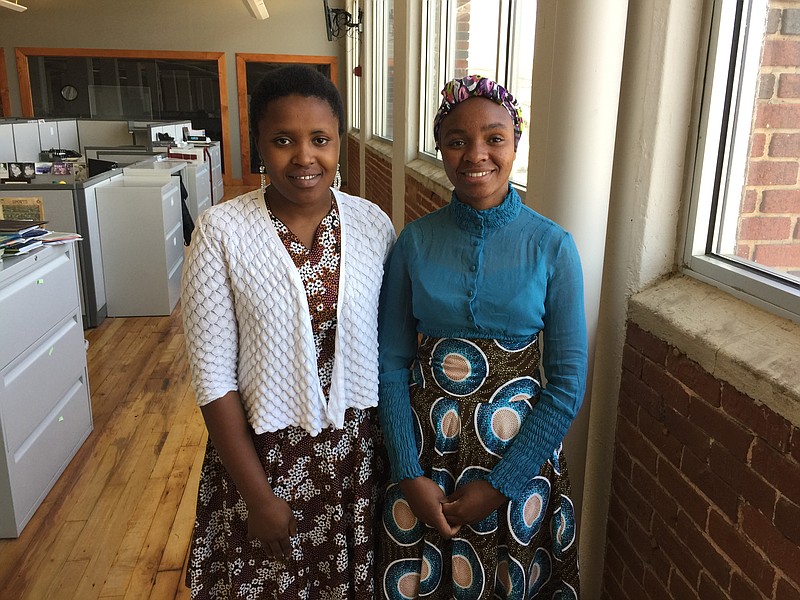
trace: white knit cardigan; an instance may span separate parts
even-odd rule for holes
[[[182,283],[182,314],[191,374],[198,404],[203,406],[234,390],[239,392],[248,419],[257,434],[296,425],[315,435],[326,427],[342,427],[347,407],[364,408],[378,405],[378,363],[377,312],[384,263],[396,235],[387,214],[370,201],[335,191],[341,226],[341,253],[334,363],[329,399],[324,398],[317,370],[316,352],[306,294],[300,276],[272,223],[260,189],[207,209],[198,219],[184,268]]]

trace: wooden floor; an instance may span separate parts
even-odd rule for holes
[[[86,331],[88,362],[94,429],[18,539],[0,540],[0,598],[7,600],[176,599],[189,597],[183,580],[206,432],[191,389],[178,305],[170,317],[108,318],[98,328]],[[226,199],[250,188],[226,188]]]

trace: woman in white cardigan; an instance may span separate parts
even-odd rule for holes
[[[187,579],[193,598],[365,598],[373,596],[373,520],[380,468],[376,444],[378,384],[377,309],[384,262],[395,237],[389,218],[374,204],[334,189],[345,112],[338,91],[326,77],[306,66],[288,66],[269,73],[253,92],[250,106],[252,133],[270,185],[208,209],[199,217],[183,275],[182,306],[187,347],[195,392],[210,436],[202,472]]]

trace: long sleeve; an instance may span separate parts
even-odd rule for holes
[[[542,362],[546,383],[531,413],[527,416],[515,441],[488,477],[490,483],[510,498],[517,498],[531,477],[531,465],[541,465],[558,448],[581,405],[585,389],[587,364],[587,339],[584,306],[583,280],[579,257],[572,237],[567,235],[563,240],[549,272],[544,307],[542,338]]]
[[[419,464],[409,392],[410,366],[416,354],[417,340],[416,321],[412,312],[412,292],[406,257],[404,251],[406,238],[401,234],[389,257],[386,268],[381,293],[379,315],[379,361],[380,367],[378,412],[391,465],[393,481],[415,477],[424,474]]]
[[[203,406],[229,392],[238,390],[237,369],[238,329],[234,309],[234,300],[223,251],[218,241],[214,240],[210,234],[208,220],[200,216],[183,272],[181,297],[184,328],[190,368],[199,405]]]

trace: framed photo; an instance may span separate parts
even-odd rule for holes
[[[0,218],[11,220],[27,220],[40,221],[44,220],[44,206],[42,197],[5,197],[0,199]]]
[[[72,172],[72,163],[57,163],[53,163],[51,170],[51,174],[56,175],[70,175]]]
[[[35,163],[31,162],[9,162],[7,165],[7,173],[3,180],[10,182],[28,182],[35,177]]]

